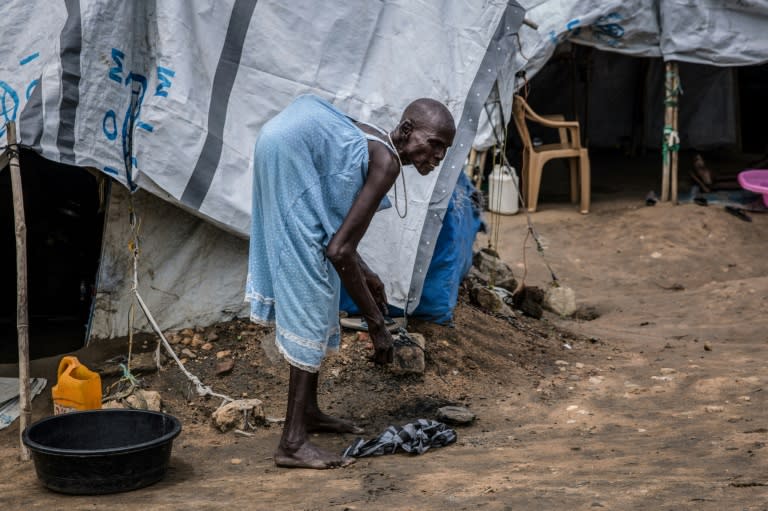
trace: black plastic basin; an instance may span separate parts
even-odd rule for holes
[[[173,440],[181,432],[181,424],[177,418],[163,413],[141,410],[110,409],[69,413],[45,418],[24,429],[22,440],[31,451],[38,478],[48,489],[69,494],[101,494],[127,491],[143,487],[159,481],[166,473],[171,453]]]

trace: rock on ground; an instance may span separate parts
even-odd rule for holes
[[[133,409],[140,410],[161,411],[162,402],[160,392],[138,389],[126,398],[119,400],[114,400],[103,403],[102,409]]]
[[[472,288],[471,293],[472,301],[487,311],[494,313],[498,313],[507,316],[513,316],[514,312],[511,309],[503,300],[500,295],[490,288],[481,284],[477,284]]]
[[[564,286],[549,287],[544,296],[543,306],[548,309],[562,316],[572,316],[577,309],[575,293],[572,288]]]
[[[459,406],[445,406],[437,409],[437,420],[453,424],[469,424],[475,420],[476,416],[472,411],[465,407]]]
[[[482,249],[474,254],[473,259],[473,265],[482,273],[488,276],[492,283],[497,283],[513,278],[513,273],[510,267],[499,258],[498,255],[486,249]]]
[[[264,412],[262,400],[257,399],[244,399],[233,401],[224,405],[212,413],[213,425],[223,432],[234,428],[245,430],[251,427],[252,423],[257,422],[262,422],[264,419]]]

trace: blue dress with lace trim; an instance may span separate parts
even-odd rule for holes
[[[325,248],[342,223],[364,183],[368,169],[368,140],[377,138],[366,134],[356,126],[353,120],[326,101],[313,94],[299,97],[262,128],[255,146],[254,161],[252,217],[248,274],[245,299],[250,302],[252,321],[263,324],[274,324],[278,349],[291,365],[314,373],[318,370],[327,350],[337,350],[339,345],[339,310],[340,278],[325,254]],[[379,209],[389,206],[386,196]]]

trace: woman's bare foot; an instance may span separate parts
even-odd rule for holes
[[[299,448],[294,450],[284,448],[279,445],[274,457],[276,466],[295,468],[326,469],[347,467],[357,461],[353,458],[344,458],[321,449],[308,441],[305,441]]]
[[[318,411],[314,412],[308,412],[306,416],[307,426],[307,432],[351,433],[359,435],[365,433],[364,429],[349,421],[331,416]]]

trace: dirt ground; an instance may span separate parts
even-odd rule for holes
[[[362,459],[347,469],[320,471],[276,469],[271,458],[281,430],[275,425],[258,427],[250,438],[216,431],[210,424],[209,413],[219,402],[197,398],[176,368],[169,364],[159,373],[143,376],[147,386],[162,393],[165,410],[182,419],[183,432],[175,442],[168,476],[156,485],[129,493],[95,497],[70,497],[49,492],[38,483],[32,464],[17,461],[18,426],[0,432],[0,493],[4,509],[137,509],[399,509],[463,509],[768,510],[768,362],[768,257],[768,215],[753,214],[751,224],[725,213],[722,207],[660,204],[646,208],[638,198],[598,200],[589,215],[580,216],[570,204],[542,202],[533,219],[544,246],[544,256],[563,284],[573,288],[583,309],[594,312],[595,319],[566,319],[547,313],[542,320],[521,317],[511,320],[490,316],[462,299],[453,328],[415,322],[409,326],[427,338],[427,370],[423,377],[397,376],[366,362],[366,341],[346,331],[340,354],[331,358],[321,374],[320,402],[332,413],[355,419],[373,437],[388,425],[434,416],[435,408],[446,403],[467,405],[479,417],[471,426],[457,427],[458,443],[420,456],[394,455]],[[269,418],[284,415],[287,368],[268,362],[259,346],[260,332],[239,321],[201,331],[218,334],[211,350],[199,349],[188,367],[221,393],[262,399]],[[550,275],[526,233],[526,215],[499,217],[498,252],[529,285],[546,286]],[[125,350],[117,343],[83,352],[82,360],[93,363]],[[230,349],[235,365],[230,375],[215,376],[216,352]],[[316,443],[340,452],[355,439],[351,436],[318,435]],[[52,411],[47,392],[33,401],[35,420]],[[32,367],[37,374],[50,375],[55,361],[39,361]],[[480,235],[478,248],[497,238]]]

